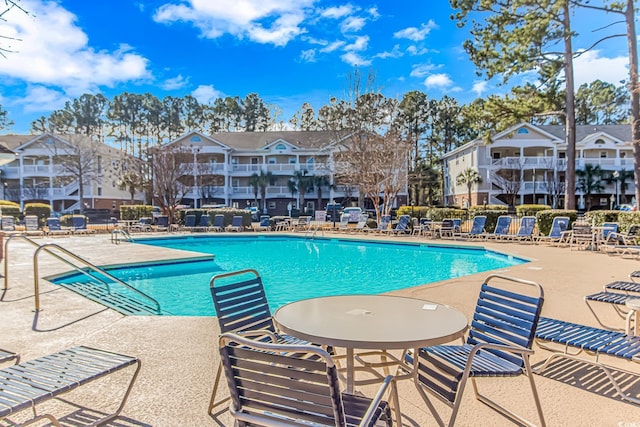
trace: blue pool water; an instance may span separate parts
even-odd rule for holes
[[[262,277],[272,310],[291,301],[320,296],[343,294],[375,294],[520,264],[526,260],[478,248],[468,248],[338,239],[312,239],[278,236],[242,236],[232,237],[187,236],[163,239],[137,239],[135,243],[193,251],[215,255],[215,260],[133,266],[110,269],[110,273],[158,300],[164,314],[215,316],[209,291],[209,279],[216,274],[250,268],[257,270]],[[84,280],[77,275],[69,275],[55,281]]]

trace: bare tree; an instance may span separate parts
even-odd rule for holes
[[[100,183],[104,173],[103,154],[107,154],[109,147],[102,143],[88,136],[72,135],[64,138],[52,136],[54,140],[52,144],[45,144],[53,153],[56,159],[58,165],[62,170],[62,174],[72,177],[78,184],[78,193],[80,205],[80,213],[84,212],[85,207],[84,202],[85,186],[96,183]],[[110,150],[115,152],[115,148]]]
[[[9,12],[14,9],[18,10],[28,15],[29,13],[23,8],[19,4],[22,0],[3,0],[4,5],[0,7],[0,21],[5,21],[8,19],[6,17]],[[9,46],[5,47],[4,44],[0,44],[0,55],[5,58],[7,53],[16,52]],[[13,37],[2,34],[0,34],[0,40],[4,42],[7,41],[21,41]]]
[[[185,176],[189,176],[189,172],[191,167],[192,153],[179,147],[167,146],[152,151],[151,157],[153,166],[153,185],[155,200],[163,211],[169,216],[170,222],[174,219],[176,207],[184,196],[190,189],[192,183],[186,183],[180,180]]]
[[[511,207],[515,206],[517,197],[522,187],[522,172],[524,165],[521,159],[517,158],[509,158],[507,163],[503,163],[502,168],[496,171],[493,175],[492,183],[501,189],[508,205]]]

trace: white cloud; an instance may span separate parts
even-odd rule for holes
[[[162,88],[166,90],[174,90],[179,89],[183,87],[187,84],[188,84],[188,77],[186,80],[182,75],[178,75],[178,76],[168,79],[162,84]]]
[[[290,41],[306,31],[302,26],[309,8],[316,0],[214,0],[190,0],[188,4],[175,4],[169,3],[159,6],[154,15],[154,21],[162,23],[187,22],[199,29],[204,37],[213,39],[228,34],[240,38],[247,38],[258,43],[271,44],[278,46],[284,46]],[[271,22],[267,27],[263,22]]]
[[[432,64],[420,64],[412,66],[412,72],[411,70],[410,76],[415,77],[420,77],[418,78],[424,77],[428,75],[433,71],[439,68],[441,68],[441,66],[437,66]]]
[[[25,113],[49,112],[63,108],[65,103],[69,98],[63,92],[38,85],[31,85],[27,87],[26,94],[18,100],[14,101],[14,105],[22,105]]]
[[[305,62],[316,62],[316,50],[314,49],[310,49],[306,50],[303,50],[300,55],[301,59]]]
[[[629,60],[627,56],[621,56],[609,58],[600,56],[601,51],[597,50],[593,50],[584,53],[574,60],[574,79],[576,88],[585,83],[590,83],[597,79],[619,86],[621,80],[627,80],[629,76]]]
[[[349,4],[344,5],[337,7],[331,7],[324,10],[320,12],[320,16],[325,18],[338,19],[350,15],[353,11],[353,6]]]
[[[76,16],[63,8],[57,2],[47,2],[32,0],[21,5],[33,15],[27,15],[15,9],[5,15],[6,21],[0,21],[0,34],[20,40],[15,42],[12,47],[16,52],[8,54],[8,60],[0,60],[0,75],[35,84],[60,86],[68,94],[74,96],[93,91],[100,86],[111,87],[120,82],[145,79],[150,76],[147,59],[133,52],[129,46],[121,45],[119,49],[114,51],[97,51],[90,46],[88,37],[76,24]]]
[[[341,54],[341,59],[345,62],[353,66],[367,66],[371,65],[371,61],[363,58],[359,55],[353,52],[347,52],[342,55]]]
[[[394,33],[394,38],[408,39],[414,41],[421,41],[425,39],[432,29],[437,29],[438,27],[433,20],[429,20],[427,24],[421,24],[420,29],[413,27],[409,27],[398,31]]]
[[[362,29],[366,23],[366,19],[359,17],[352,16],[347,18],[342,22],[341,27],[341,32],[344,33],[350,32],[354,32],[358,31]]]
[[[200,85],[193,91],[191,95],[198,100],[201,104],[208,104],[212,103],[215,99],[223,97],[224,93],[216,89],[215,89],[213,85]]]
[[[472,89],[472,90],[477,96],[481,96],[487,90],[488,82],[486,81],[478,81],[473,84]]]
[[[346,42],[342,41],[334,41],[325,47],[321,49],[320,48],[320,52],[327,53],[329,53],[341,48],[346,45]]]
[[[420,47],[413,45],[411,46],[410,46],[406,49],[409,54],[413,56],[419,56],[428,53],[428,49],[424,48],[425,47]]]
[[[368,36],[358,36],[353,43],[344,46],[343,50],[348,51],[362,51],[367,49],[369,38]]]
[[[444,73],[440,73],[438,74],[434,74],[430,75],[425,79],[424,83],[425,87],[430,88],[445,88],[451,86],[453,83],[448,75]]]
[[[375,57],[380,58],[398,58],[403,56],[403,53],[400,48],[399,45],[394,45],[393,49],[391,51],[387,51],[376,54]]]
[[[377,7],[372,7],[367,10],[367,11],[371,16],[372,18],[376,19],[381,16],[380,15],[378,11]]]

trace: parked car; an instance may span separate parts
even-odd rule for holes
[[[330,203],[326,205],[326,221],[333,221],[333,215],[335,211],[336,217],[336,221],[339,221],[341,213],[342,213],[342,206],[338,203],[334,204]]]
[[[357,223],[362,213],[362,209],[359,207],[347,207],[343,209],[343,211],[341,217],[342,219],[345,215],[349,218],[348,222],[351,223]]]

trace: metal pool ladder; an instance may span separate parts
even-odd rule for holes
[[[93,301],[102,304],[123,314],[154,315],[162,314],[160,305],[156,299],[135,288],[85,259],[56,244],[50,243],[40,245],[27,237],[22,235],[13,235],[8,238],[4,247],[5,262],[4,269],[4,290],[8,289],[8,248],[9,242],[15,239],[23,240],[37,247],[33,256],[35,312],[40,311],[39,276],[39,270],[38,257],[41,252],[46,252],[71,267],[78,272],[91,278],[91,282],[84,283],[78,282],[71,284],[60,284],[60,285]],[[113,284],[119,285],[125,289],[125,294],[113,288]],[[60,252],[68,258],[55,252]],[[132,294],[139,298],[132,298]],[[77,262],[80,266],[76,265],[73,261]],[[90,272],[99,273],[97,275]]]

